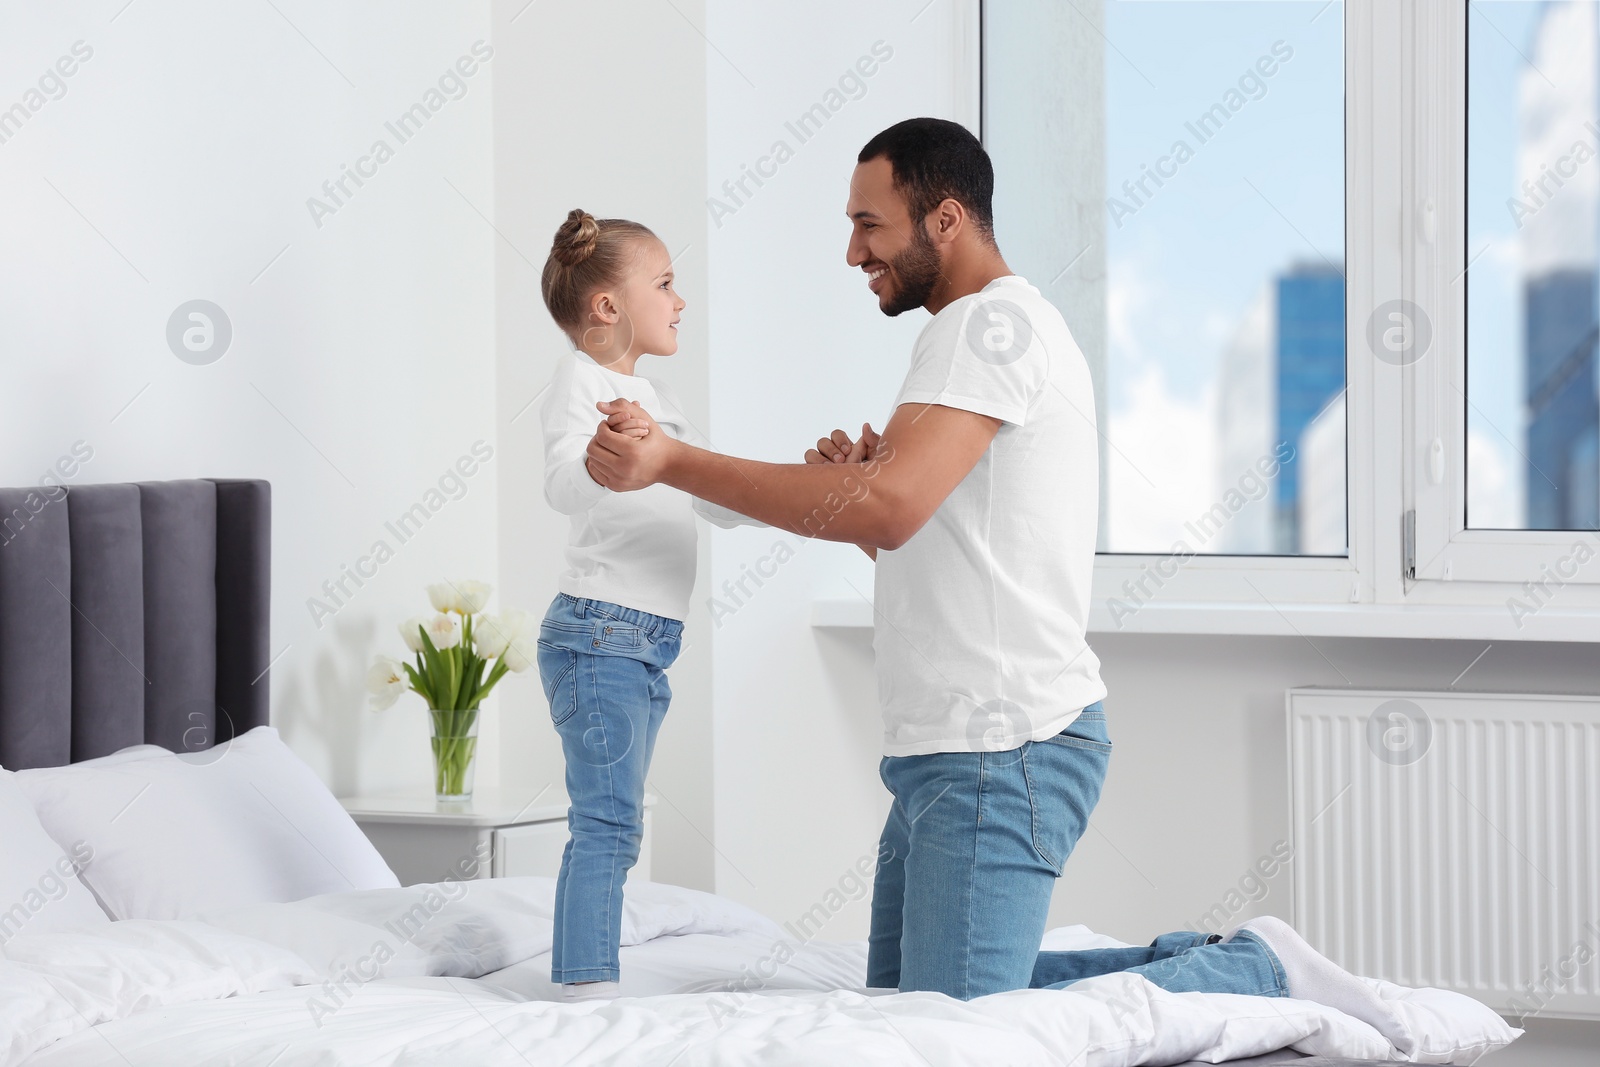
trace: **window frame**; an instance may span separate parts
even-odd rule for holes
[[[1466,327],[1471,262],[1467,246],[1467,35],[1470,31],[1470,3],[1429,0],[1421,5],[1430,35],[1418,50],[1412,93],[1418,108],[1441,116],[1435,145],[1416,142],[1417,203],[1432,198],[1440,205],[1437,250],[1420,226],[1407,250],[1416,263],[1415,284],[1421,306],[1434,308],[1435,351],[1416,364],[1406,383],[1407,405],[1415,420],[1407,439],[1409,469],[1414,473],[1409,501],[1416,514],[1415,566],[1407,578],[1417,595],[1430,600],[1441,598],[1436,583],[1455,583],[1460,588],[1507,585],[1526,602],[1533,603],[1521,584],[1545,580],[1544,568],[1558,568],[1580,540],[1600,555],[1600,541],[1583,531],[1475,529],[1466,525],[1468,397]],[[1573,573],[1561,576],[1562,588],[1550,587],[1575,606],[1600,605],[1600,579],[1600,566],[1569,566]],[[1430,470],[1436,437],[1441,443],[1441,469]]]

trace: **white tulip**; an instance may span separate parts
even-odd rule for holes
[[[483,611],[493,587],[481,581],[462,579],[431,584],[426,587],[430,602],[436,611],[443,613],[474,614]]]
[[[474,614],[484,611],[492,589],[488,583],[475,580],[460,580],[454,583],[460,604],[460,610],[467,614]]]
[[[461,612],[464,606],[454,584],[447,582],[426,585],[426,590],[432,607],[439,613]]]
[[[427,634],[435,649],[442,651],[455,647],[460,641],[462,635],[459,618],[451,614],[438,614],[427,620],[425,626]]]
[[[367,685],[371,710],[383,710],[393,706],[410,687],[409,679],[401,663],[390,657],[377,655],[367,673]]]
[[[501,655],[515,635],[511,623],[500,616],[485,614],[475,620],[473,634],[475,649],[478,655],[485,659],[491,659]]]
[[[508,646],[503,655],[502,660],[511,672],[520,673],[528,669],[535,662],[537,651],[536,636],[531,634],[518,634]]]
[[[419,631],[428,621],[429,616],[417,614],[399,625],[398,629],[408,649],[414,653],[421,653],[424,648]]]
[[[501,615],[501,623],[512,635],[501,659],[512,672],[520,673],[526,670],[536,662],[538,626],[538,619],[527,611],[512,608]]]

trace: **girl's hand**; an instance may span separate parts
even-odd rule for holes
[[[607,417],[607,423],[611,430],[638,439],[649,435],[653,421],[639,405],[622,397],[609,403],[616,410]],[[604,411],[607,405],[597,403],[597,407]]]
[[[619,492],[641,489],[658,481],[672,450],[678,443],[669,434],[653,433],[640,437],[631,436],[615,428],[612,423],[620,425],[637,420],[653,431],[658,425],[641,406],[622,398],[598,403],[597,408],[605,415],[587,449],[588,468],[592,477],[602,485]]]

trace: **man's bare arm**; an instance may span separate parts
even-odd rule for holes
[[[592,469],[600,483],[624,492],[660,482],[796,534],[890,550],[900,547],[920,529],[983,455],[1001,425],[998,419],[940,405],[906,404],[896,409],[871,460],[860,464],[776,464],[730,457],[690,446],[661,433],[639,439],[616,433],[602,422],[588,450]]]

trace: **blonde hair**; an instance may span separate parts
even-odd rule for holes
[[[541,285],[543,299],[554,320],[568,335],[575,337],[581,333],[589,299],[595,291],[620,284],[631,265],[635,243],[642,238],[655,238],[653,232],[641,224],[623,219],[598,219],[582,209],[573,209],[557,230],[543,271]]]

